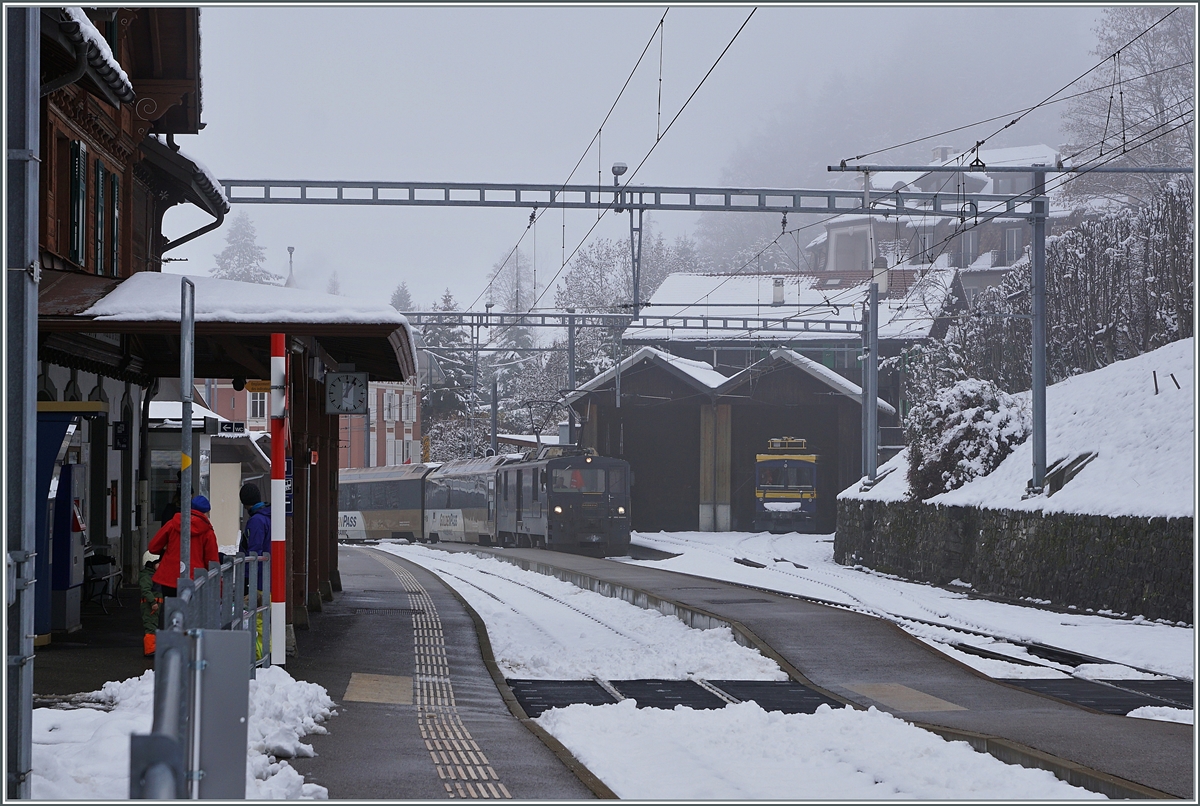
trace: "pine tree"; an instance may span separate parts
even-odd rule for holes
[[[469,411],[472,387],[473,357],[468,333],[461,327],[433,323],[425,326],[423,330],[425,345],[441,372],[442,380],[426,391],[422,400],[422,414],[427,423],[465,414]],[[447,287],[440,302],[433,305],[433,311],[458,311],[458,304]],[[429,429],[423,425],[423,432]]]
[[[226,237],[227,246],[218,254],[214,256],[217,266],[212,271],[212,276],[216,278],[271,285],[280,285],[283,278],[263,267],[265,259],[265,250],[257,244],[255,227],[246,213],[242,212],[232,218]]]
[[[413,311],[414,307],[412,299],[406,283],[402,281],[395,289],[392,294],[390,303],[392,307],[401,312]]]
[[[340,283],[337,271],[336,270],[332,272],[327,285],[326,293],[333,295],[340,295]]]

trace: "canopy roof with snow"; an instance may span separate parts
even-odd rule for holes
[[[269,334],[278,332],[310,341],[307,346],[326,357],[326,366],[348,363],[370,374],[372,380],[404,380],[416,373],[416,361],[408,319],[385,303],[295,289],[203,277],[189,277],[195,287],[196,377],[269,378]],[[138,379],[178,376],[182,276],[142,271],[122,280],[73,272],[45,271],[39,293],[39,329],[45,336],[42,352],[62,351],[67,366],[80,366],[83,359],[106,365],[105,372],[111,375],[114,368]],[[95,354],[81,357],[77,343],[81,337],[90,337],[87,346]],[[72,344],[55,342],[58,334],[72,334]]]
[[[821,278],[811,275],[783,276],[783,304],[772,305],[776,275],[720,275],[677,273],[669,275],[654,293],[643,312],[644,316],[679,316],[720,318],[734,324],[742,317],[786,318],[815,321],[805,330],[764,329],[746,321],[745,331],[716,330],[698,326],[668,330],[628,327],[622,338],[632,343],[658,345],[676,341],[745,342],[843,341],[859,343],[863,308],[870,287],[867,281],[844,288],[821,288]],[[923,339],[932,336],[938,318],[946,313],[955,270],[934,266],[918,276],[905,295],[895,299],[880,299],[880,339]]]

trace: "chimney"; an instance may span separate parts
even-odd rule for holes
[[[784,278],[780,277],[776,277],[773,281],[773,293],[772,306],[780,306],[784,304]]]
[[[953,146],[942,145],[933,147],[932,152],[932,157],[935,162],[943,163],[949,159],[956,151]]]

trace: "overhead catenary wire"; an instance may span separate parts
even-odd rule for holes
[[[867,157],[893,150],[1002,119],[1012,115],[1018,116],[976,145],[975,149],[992,137],[1013,125],[1028,114],[1044,106],[1103,90],[1103,86],[1060,98],[1055,97],[1112,59],[1115,53],[1106,57],[1039,103],[1024,109],[999,115],[947,130],[871,151],[842,160],[843,163],[859,161]],[[1116,51],[1124,50],[1137,41],[1179,9],[1176,7]],[[1191,65],[1192,60],[1184,63],[1149,72],[1131,80],[1137,80]]]
[[[601,123],[568,176],[561,185],[566,186],[579,168],[594,144],[599,145],[601,141],[603,127],[608,121],[653,42],[661,30],[665,19],[670,10],[669,5],[664,11],[654,30]],[[598,162],[598,187],[601,183],[602,173],[599,165],[600,153],[599,146],[597,150]],[[519,248],[520,243],[524,236],[524,232],[510,252],[509,256]],[[478,303],[481,293],[467,309],[473,308]]]

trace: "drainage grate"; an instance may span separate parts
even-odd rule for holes
[[[571,680],[567,681],[511,679],[506,681],[524,710],[530,717],[535,718],[548,709],[580,703],[593,705],[612,704],[614,700],[601,685],[592,680]]]
[[[610,681],[614,688],[624,696],[636,700],[638,708],[651,708],[672,709],[677,705],[683,705],[696,709],[719,709],[727,705],[724,701],[692,681],[652,680],[630,680],[626,681]]]
[[[726,693],[743,702],[753,700],[765,710],[794,714],[798,713],[813,714],[821,704],[827,704],[834,708],[841,708],[843,704],[799,683],[792,681],[760,681],[714,680],[709,682]]]
[[[424,609],[396,608],[356,608],[355,615],[405,615],[424,614]]]
[[[1164,706],[1169,704],[1159,699],[1139,693],[1119,689],[1086,680],[1073,679],[1004,679],[1003,682],[1109,714],[1124,715],[1142,706]],[[1152,681],[1121,681],[1110,681],[1125,688],[1132,689],[1131,682],[1141,685]]]

